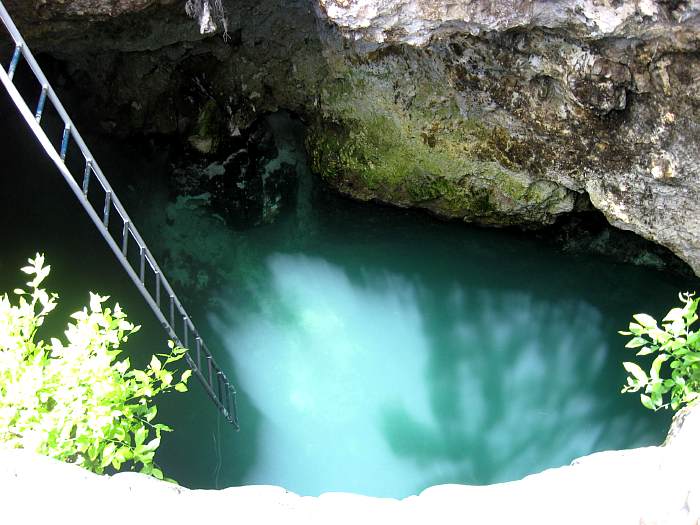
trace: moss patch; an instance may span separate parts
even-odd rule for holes
[[[356,66],[351,73],[326,85],[322,92],[321,115],[312,125],[307,140],[313,169],[341,191],[362,199],[376,199],[400,205],[425,207],[441,215],[491,223],[551,222],[551,211],[567,208],[555,199],[558,194],[550,187],[542,189],[537,184],[537,168],[532,161],[539,156],[525,142],[511,135],[503,127],[488,127],[476,118],[464,118],[454,101],[432,84],[411,76],[411,85],[397,85],[395,69],[372,64],[363,68]],[[384,59],[392,61],[397,57],[388,54]],[[573,202],[564,191],[560,196]]]

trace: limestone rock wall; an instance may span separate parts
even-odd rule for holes
[[[182,137],[184,145],[223,144],[268,112],[286,108],[304,120],[308,128],[307,147],[315,169],[332,187],[357,198],[423,208],[441,216],[492,225],[550,225],[563,214],[592,206],[602,211],[614,226],[633,231],[672,250],[700,273],[699,203],[700,98],[700,2],[692,0],[457,0],[225,0],[229,37],[206,35],[184,13],[184,0],[31,0],[7,0],[31,45],[59,60],[67,91],[80,94],[78,107],[106,132],[117,134],[165,134]]]
[[[608,1],[469,1],[453,3],[428,0],[343,1],[321,0],[321,11],[338,26],[363,59],[340,74],[339,86],[325,97],[325,120],[351,135],[327,146],[328,130],[320,132],[319,166],[336,163],[348,173],[363,173],[360,184],[351,176],[351,192],[390,195],[386,200],[403,202],[375,181],[392,179],[379,171],[389,169],[401,188],[413,189],[409,199],[438,213],[493,224],[551,221],[558,214],[572,210],[579,195],[584,195],[616,225],[667,246],[700,271],[697,210],[698,166],[698,46],[700,2]],[[392,164],[398,144],[407,150]],[[380,167],[358,169],[369,162]],[[380,156],[390,160],[379,165]]]

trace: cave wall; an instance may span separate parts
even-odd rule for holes
[[[200,34],[200,25],[186,16],[183,1],[173,0],[10,0],[6,3],[33,49],[50,55],[61,64],[60,77],[69,92],[79,94],[78,112],[105,132],[118,135],[160,134],[178,138],[183,147],[210,157],[264,114],[283,108],[301,117],[308,126],[307,146],[314,168],[331,187],[356,198],[424,208],[440,216],[484,224],[540,226],[592,203],[614,225],[666,246],[700,272],[698,154],[700,1],[609,0],[501,1],[372,0],[225,1],[228,33]]]

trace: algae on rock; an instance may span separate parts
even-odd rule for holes
[[[434,79],[417,68],[410,72],[400,54],[386,53],[371,62],[356,65],[343,76],[323,85],[320,98],[320,114],[312,123],[307,142],[314,169],[330,184],[343,193],[364,200],[374,199],[398,205],[425,208],[441,216],[494,225],[551,223],[557,215],[573,210],[574,196],[571,191],[541,176],[541,168],[534,165],[541,160],[522,139],[508,134],[507,129],[481,120],[478,108],[468,117],[458,105],[453,94],[434,83]],[[398,86],[398,79],[405,79],[403,86]]]

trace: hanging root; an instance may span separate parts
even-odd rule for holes
[[[223,36],[224,40],[228,40],[228,22],[222,0],[187,0],[185,6],[185,10],[189,17],[198,19],[201,34],[206,34],[216,32],[220,27],[223,32]]]

